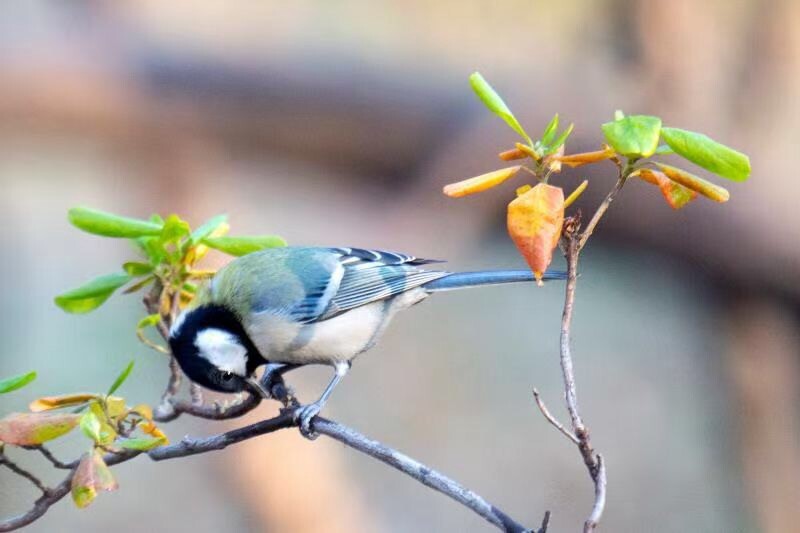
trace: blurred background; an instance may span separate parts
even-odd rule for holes
[[[728,183],[732,200],[723,206],[701,199],[674,213],[655,188],[639,182],[626,187],[584,254],[573,332],[579,398],[585,418],[608,465],[609,491],[603,531],[796,531],[800,520],[800,339],[797,274],[800,269],[800,185],[791,166],[800,132],[800,3],[790,0],[671,0],[404,2],[337,1],[56,1],[4,1],[0,7],[0,337],[0,376],[38,369],[41,378],[22,393],[2,396],[2,413],[23,409],[37,395],[104,389],[132,357],[138,366],[123,391],[132,403],[157,401],[166,381],[166,360],[137,343],[133,331],[143,311],[137,298],[114,297],[101,311],[87,316],[64,315],[51,297],[131,258],[129,245],[81,234],[65,221],[69,206],[88,205],[131,216],[178,212],[195,224],[224,211],[236,234],[279,233],[291,243],[377,247],[450,260],[450,269],[525,268],[504,230],[504,209],[518,183],[455,202],[440,194],[443,184],[498,168],[497,152],[512,146],[516,136],[478,103],[466,77],[478,69],[500,92],[529,131],[539,132],[555,111],[577,124],[567,150],[596,149],[614,109],[660,115],[668,125],[701,131],[752,156],[753,176],[747,183]],[[530,395],[535,385],[556,415],[564,417],[557,352],[562,286],[507,287],[438,295],[396,320],[381,344],[359,360],[325,413],[452,476],[532,527],[551,509],[553,531],[577,531],[591,505],[592,487],[576,450],[543,420]],[[30,531],[219,531],[318,532],[489,531],[479,517],[380,464],[324,438],[311,443],[288,431],[241,444],[227,451],[157,464],[141,459],[114,468],[121,488],[80,512],[65,499],[32,526]],[[611,164],[584,173],[568,171],[556,179],[569,190],[588,175],[591,183],[579,206],[591,211],[614,182]],[[25,511],[37,494],[31,486],[0,470],[0,514]],[[165,427],[173,440],[243,425],[182,419]],[[330,371],[310,368],[289,376],[301,398],[316,398]],[[17,451],[13,456],[55,482],[39,459]],[[77,439],[56,449],[66,458],[86,446]],[[273,413],[266,406],[247,417],[249,422]]]

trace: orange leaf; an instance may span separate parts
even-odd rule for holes
[[[83,456],[76,470],[72,480],[71,489],[72,496],[75,503],[79,508],[83,508],[89,505],[95,498],[98,491],[113,491],[117,489],[118,485],[113,476],[109,468],[104,461],[102,453],[96,449]]]
[[[660,163],[656,163],[657,165],[669,179],[682,185],[710,199],[720,203],[729,201],[730,193],[725,189],[686,171],[672,166]]]
[[[537,281],[541,284],[541,277],[551,262],[553,251],[557,244],[561,234],[564,218],[564,196],[561,188],[541,183],[521,194],[508,205],[508,213],[507,224],[509,234],[536,277]]]
[[[73,394],[40,398],[30,403],[28,408],[33,412],[38,412],[83,404],[100,397],[96,394],[84,393]]]
[[[60,437],[72,430],[79,422],[81,415],[72,413],[20,413],[8,415],[0,421],[0,442],[21,446],[37,445]]]
[[[560,162],[573,168],[584,165],[599,162],[613,157],[615,153],[612,149],[608,148],[600,151],[588,152],[560,156],[557,158]]]
[[[444,194],[451,197],[461,197],[483,191],[498,185],[514,176],[520,170],[521,166],[515,166],[497,170],[475,177],[455,183],[446,185],[443,190]]]
[[[658,186],[667,202],[672,208],[676,210],[681,208],[697,197],[697,193],[671,180],[662,172],[649,169],[641,169],[633,174],[638,177],[647,182]]]
[[[524,159],[529,155],[518,148],[514,148],[502,152],[498,154],[499,158],[504,161],[511,161],[515,160]]]

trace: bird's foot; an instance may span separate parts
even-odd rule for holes
[[[311,421],[320,413],[322,406],[318,402],[299,407],[295,412],[295,421],[298,425],[301,434],[309,440],[315,440],[319,435],[311,429]]]

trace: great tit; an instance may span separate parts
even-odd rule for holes
[[[502,283],[533,281],[531,271],[489,271],[456,273],[420,268],[424,265],[440,262],[392,252],[352,248],[284,247],[255,252],[236,259],[221,269],[195,300],[175,321],[170,330],[169,343],[173,354],[185,374],[194,382],[214,391],[231,393],[251,390],[267,397],[263,376],[260,383],[253,377],[258,367],[269,363],[269,372],[309,364],[326,364],[336,369],[333,378],[317,401],[299,408],[297,414],[301,429],[308,432],[311,419],[319,413],[335,387],[349,370],[352,360],[377,342],[395,313],[420,302],[433,292]],[[542,279],[564,279],[564,273],[548,271]]]

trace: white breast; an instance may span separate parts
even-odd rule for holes
[[[304,364],[313,363],[334,364],[341,361],[349,361],[372,346],[380,337],[394,314],[424,299],[428,294],[422,289],[414,289],[395,298],[376,302],[359,307],[327,320],[310,324],[299,324],[289,321],[285,317],[268,313],[262,313],[246,328],[249,335],[264,357],[271,362],[279,362]]]

